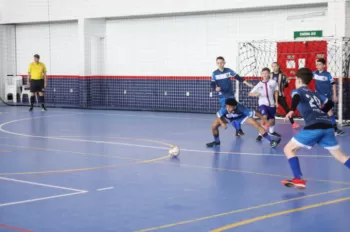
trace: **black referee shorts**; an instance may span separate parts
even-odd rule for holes
[[[289,108],[285,97],[281,96],[278,97],[278,102],[281,107],[283,108],[286,113],[287,114],[290,110],[290,108]]]
[[[30,83],[30,92],[33,93],[40,92],[44,92],[44,79],[40,79],[42,80],[31,80]]]

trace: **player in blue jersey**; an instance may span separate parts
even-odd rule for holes
[[[272,148],[276,147],[280,143],[281,139],[273,140],[271,138],[264,128],[252,117],[257,116],[266,124],[267,120],[259,113],[251,109],[246,108],[245,106],[239,103],[233,98],[228,98],[225,102],[225,108],[221,108],[217,113],[217,117],[212,126],[212,132],[214,137],[214,141],[206,144],[208,148],[209,147],[220,146],[219,129],[220,125],[222,128],[227,129],[227,124],[229,123],[233,125],[236,123],[242,124],[245,123],[257,129],[262,136],[269,141]]]
[[[317,92],[319,96],[323,96],[326,98],[331,99],[336,104],[338,100],[337,95],[337,91],[336,87],[335,82],[331,74],[325,70],[326,63],[325,59],[318,59],[316,64],[317,68],[317,70],[313,73],[314,75],[316,91]],[[343,130],[338,129],[334,114],[332,110],[331,109],[328,113],[329,118],[330,117],[335,133],[337,136],[345,133]],[[333,99],[331,94],[333,91]]]
[[[216,62],[218,69],[216,70],[212,73],[211,86],[212,90],[216,92],[218,96],[221,109],[225,109],[225,103],[226,99],[230,98],[234,98],[234,89],[233,89],[231,77],[234,77],[234,79],[239,81],[242,82],[248,86],[252,88],[254,86],[252,85],[246,81],[232,70],[228,68],[225,68],[225,60],[224,58],[220,56],[221,57],[217,57]],[[244,135],[244,134],[239,123],[237,123],[234,125],[236,129],[236,136],[240,136]]]
[[[306,186],[306,181],[302,179],[302,174],[298,158],[296,155],[296,151],[302,147],[310,149],[316,144],[328,150],[334,157],[336,159],[350,169],[350,159],[341,151],[334,134],[332,123],[327,114],[327,113],[333,106],[333,102],[329,99],[325,98],[324,95],[319,95],[308,88],[307,86],[313,78],[313,74],[311,70],[307,68],[300,68],[295,75],[297,76],[296,83],[296,90],[292,90],[292,104],[291,111],[286,116],[286,120],[293,116],[296,107],[305,121],[305,125],[304,129],[294,136],[285,147],[284,150],[286,157],[287,157],[294,176],[294,180],[285,180],[281,183],[288,187],[295,187],[299,189],[304,189]]]

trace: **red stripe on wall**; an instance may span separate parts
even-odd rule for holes
[[[48,75],[47,77],[51,79],[132,79],[147,80],[151,79],[152,80],[205,80],[210,81],[212,77],[208,76],[101,76],[99,75],[89,76],[69,75]],[[248,76],[244,77],[246,81],[253,80],[261,80],[261,77],[255,76]],[[27,75],[18,75],[24,77],[22,78],[26,78],[29,76]],[[338,77],[333,79],[337,82],[338,81]],[[349,79],[346,81],[350,81]],[[234,80],[234,78],[231,79]]]
[[[147,80],[151,79],[152,80],[205,80],[210,81],[212,77],[208,76],[99,76],[101,75],[89,76],[69,75],[47,75],[48,78],[53,79],[63,79],[67,78],[72,79],[132,79]],[[245,77],[245,79],[250,80],[260,80],[260,77]],[[21,75],[24,79],[28,77],[28,75]],[[234,78],[231,79],[234,80]]]

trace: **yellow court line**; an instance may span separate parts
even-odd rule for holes
[[[0,173],[0,175],[26,175],[43,174],[62,173],[70,173],[74,172],[87,171],[103,169],[110,169],[120,167],[135,165],[140,164],[144,164],[158,161],[170,157],[168,156],[169,155],[153,159],[148,160],[144,160],[136,162],[123,164],[113,165],[102,166],[83,168],[74,169],[58,170],[51,170],[35,172],[22,172],[4,173]]]
[[[112,158],[129,160],[138,161],[142,160],[143,159],[138,159],[121,156],[109,155],[100,154],[96,153],[76,152],[77,151],[64,150],[47,148],[39,147],[21,146],[17,145],[5,144],[0,144],[0,146],[6,146],[20,148],[26,149],[41,150],[51,151],[60,152],[65,152],[75,154],[87,155],[91,156],[95,156]]]
[[[265,173],[249,171],[241,170],[229,169],[221,168],[217,168],[206,166],[197,165],[193,164],[186,164],[180,163],[182,164],[171,163],[167,163],[167,164],[184,166],[196,168],[207,169],[215,170],[219,171],[223,171],[239,173],[251,174],[267,176],[276,177],[288,178],[292,178],[291,176],[287,176],[276,174]],[[311,181],[320,182],[329,183],[346,185],[350,185],[350,182],[346,182],[329,180],[322,180],[309,178],[304,180]],[[155,162],[158,163],[165,163],[163,162]]]
[[[345,188],[319,193],[300,197],[292,198],[291,199],[274,202],[269,203],[250,207],[231,211],[226,212],[212,215],[198,218],[190,220],[182,221],[170,224],[164,225],[159,226],[151,228],[139,230],[136,232],[145,232],[158,230],[188,224],[192,223],[206,220],[220,217],[234,214],[253,210],[262,208],[276,205],[288,202],[315,197],[334,193],[350,190],[350,186],[349,188]]]
[[[323,202],[302,207],[289,210],[282,211],[257,217],[250,219],[249,219],[235,223],[218,228],[210,231],[211,232],[221,232],[230,229],[245,225],[266,219],[279,216],[293,213],[310,209],[328,205],[350,200],[350,197],[344,197],[346,198],[341,198],[334,200]]]
[[[7,146],[21,148],[26,149],[43,150],[50,151],[65,152],[75,154],[104,157],[136,161],[142,161],[142,159],[128,158],[129,157],[107,155],[94,153],[79,152],[67,150],[54,149],[38,147],[21,146],[8,144],[0,144],[0,146]],[[282,175],[265,173],[256,172],[240,170],[220,168],[215,168],[211,167],[192,164],[185,164],[181,163],[181,166],[213,170],[222,171],[251,174],[267,176],[287,178],[291,177]],[[305,180],[311,181],[329,183],[346,185],[350,185],[350,182],[345,182],[329,180],[307,179]],[[6,173],[0,173],[0,175],[11,175],[9,174],[15,175],[38,174],[42,174],[49,173],[46,171],[44,172],[28,172]],[[178,164],[165,162],[162,160],[153,160],[152,163],[165,164],[176,165],[180,165]],[[52,173],[60,173],[59,170],[53,170]],[[70,169],[72,170],[76,170],[76,172],[81,169]],[[98,166],[93,168],[98,169]],[[82,169],[83,172],[86,169]],[[70,171],[65,171],[68,172]]]

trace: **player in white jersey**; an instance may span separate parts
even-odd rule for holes
[[[270,79],[270,68],[263,68],[261,73],[262,77],[262,81],[261,81],[253,88],[249,94],[249,96],[259,97],[259,102],[260,114],[262,114],[268,122],[269,130],[269,134],[278,137],[282,137],[274,131],[275,127],[275,121],[276,109],[278,106],[278,96],[279,90],[278,83],[274,80]],[[261,141],[262,137],[260,134],[257,138],[257,141]]]

